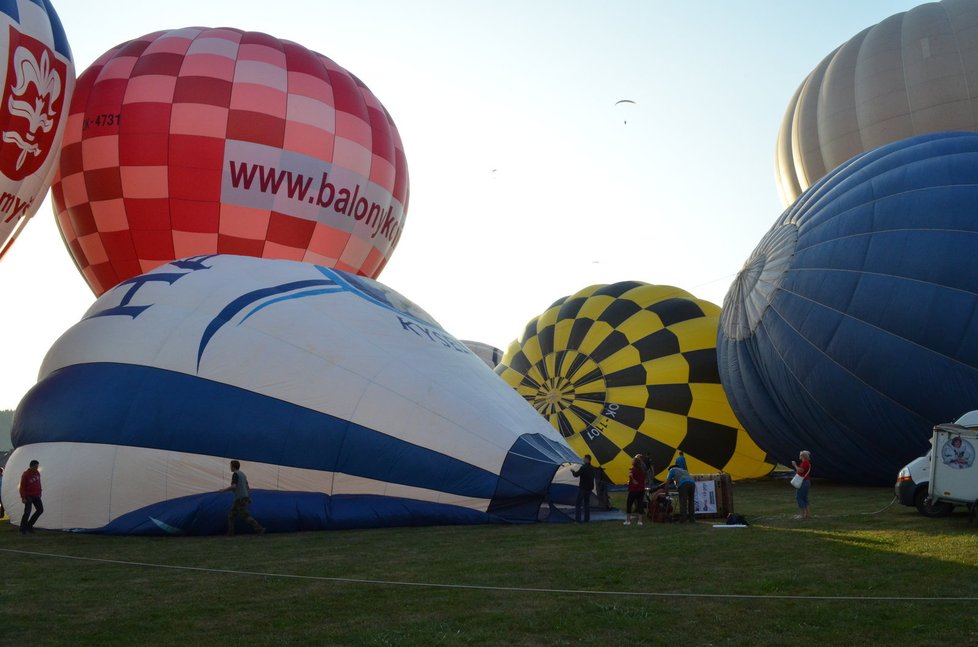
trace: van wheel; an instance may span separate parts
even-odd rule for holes
[[[916,508],[923,516],[933,518],[949,516],[953,508],[953,504],[946,502],[941,502],[934,504],[930,504],[928,497],[928,493],[927,488],[920,488],[915,492],[914,503]]]

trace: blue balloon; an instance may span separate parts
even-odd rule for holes
[[[722,385],[737,416],[756,443],[786,465],[804,448],[812,452],[814,475],[850,483],[892,484],[901,465],[927,451],[932,427],[978,407],[978,179],[978,134],[950,132],[908,138],[857,156],[822,179],[786,210],[752,253],[726,295],[721,316],[717,346]]]

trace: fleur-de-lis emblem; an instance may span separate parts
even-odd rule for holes
[[[36,137],[37,131],[48,132],[55,126],[57,113],[53,106],[62,93],[63,86],[61,76],[52,68],[48,52],[44,51],[39,62],[30,50],[24,47],[18,47],[14,54],[13,67],[16,73],[16,82],[10,86],[11,94],[8,100],[8,109],[11,115],[24,118],[29,122],[25,130],[8,130],[3,132],[2,141],[17,145],[22,150],[15,166],[18,170],[22,167],[28,155],[40,155],[41,150]],[[28,92],[32,84],[36,89],[36,95],[31,102]]]

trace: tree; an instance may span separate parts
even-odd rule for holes
[[[0,451],[8,450],[12,449],[12,444],[10,434],[14,412],[13,410],[0,410]]]

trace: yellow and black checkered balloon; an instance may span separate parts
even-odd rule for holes
[[[663,478],[681,449],[685,453],[689,470],[694,473],[728,472],[735,479],[762,477],[774,466],[736,420],[720,383],[715,349],[720,308],[674,287],[632,282],[590,286],[555,303],[528,324],[521,338],[511,344],[495,371],[547,419],[579,455],[590,454],[614,483],[624,484],[633,455],[647,455],[658,478]]]

